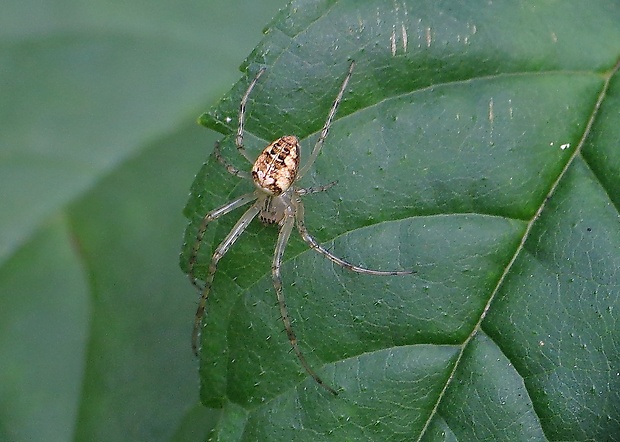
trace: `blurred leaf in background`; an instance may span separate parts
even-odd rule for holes
[[[619,113],[620,7],[617,2],[517,2],[353,1],[326,2],[298,0],[278,16],[246,64],[248,73],[201,122],[223,133],[222,151],[239,167],[249,167],[234,149],[239,99],[260,66],[268,66],[248,103],[246,146],[253,156],[276,137],[292,133],[300,137],[305,160],[352,58],[357,66],[323,151],[301,186],[340,181],[332,190],[306,197],[307,225],[330,250],[356,264],[383,269],[414,268],[415,275],[388,278],[353,274],[330,263],[295,238],[290,242],[283,271],[285,293],[302,349],[324,380],[342,391],[334,398],[309,378],[293,355],[281,324],[271,281],[270,268],[277,231],[255,222],[220,263],[203,330],[201,361],[202,400],[205,404],[223,409],[215,434],[222,440],[264,441],[371,440],[493,440],[620,440],[620,356],[618,349],[620,274],[620,194]],[[231,176],[212,158],[197,175],[185,213],[191,221],[181,264],[187,270],[187,254],[204,213],[253,188],[252,184]],[[213,247],[230,230],[240,210],[210,226],[197,269],[204,276]]]
[[[198,405],[196,365],[189,342],[196,296],[178,268],[178,252],[185,221],[181,213],[192,178],[211,150],[215,136],[194,123],[199,114],[210,107],[239,76],[238,66],[260,39],[262,29],[285,4],[284,0],[251,3],[239,1],[28,1],[3,0],[0,15],[0,322],[0,441],[203,440],[218,415]]]

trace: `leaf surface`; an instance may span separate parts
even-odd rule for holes
[[[301,186],[339,182],[329,191],[305,197],[307,227],[329,250],[353,263],[384,270],[415,269],[415,275],[382,277],[353,274],[310,251],[297,236],[290,241],[282,271],[287,303],[302,350],[322,378],[341,392],[333,398],[306,375],[296,359],[280,322],[269,270],[278,231],[253,223],[219,264],[202,335],[201,374],[203,403],[224,408],[217,434],[223,440],[515,440],[604,439],[620,432],[620,409],[617,342],[620,251],[620,160],[616,144],[619,123],[618,71],[620,10],[612,2],[468,3],[353,1],[324,2],[299,0],[281,13],[246,63],[248,74],[200,122],[223,133],[223,154],[239,168],[250,168],[234,149],[239,100],[261,65],[268,67],[247,103],[246,149],[254,156],[272,140],[289,133],[300,137],[304,164],[352,59],[357,65],[321,154]],[[212,157],[197,175],[185,213],[190,220],[181,265],[187,271],[187,256],[204,213],[253,188],[249,182],[230,176]],[[238,210],[210,226],[199,254],[197,273],[204,277],[213,249],[243,212]]]

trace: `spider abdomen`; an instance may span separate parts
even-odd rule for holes
[[[280,195],[288,189],[294,182],[298,171],[300,149],[298,139],[294,136],[282,136],[270,144],[263,150],[256,160],[252,168],[252,177],[257,187],[272,195],[276,196]]]

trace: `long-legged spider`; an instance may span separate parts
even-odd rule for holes
[[[307,163],[299,170],[300,147],[297,137],[292,135],[282,136],[267,146],[253,162],[243,145],[245,108],[250,93],[265,70],[261,68],[250,84],[240,103],[238,127],[236,145],[238,152],[253,165],[250,173],[237,169],[222,156],[218,143],[215,144],[214,153],[217,160],[234,176],[253,180],[257,190],[245,194],[206,214],[201,223],[188,262],[188,274],[192,283],[200,292],[200,299],[195,318],[192,339],[192,348],[197,355],[199,336],[207,299],[212,285],[218,262],[226,253],[257,215],[264,224],[278,224],[280,228],[272,264],[272,277],[283,323],[292,348],[304,369],[317,383],[335,396],[336,391],[324,382],[309,365],[299,347],[291,323],[284,297],[280,272],[284,251],[295,224],[302,238],[311,248],[320,253],[338,265],[355,272],[373,275],[398,275],[414,273],[410,271],[379,271],[356,266],[334,255],[320,244],[308,231],[304,223],[304,209],[301,196],[324,191],[333,186],[335,182],[315,188],[302,188],[294,186],[310,168],[316,159],[322,147],[353,71],[355,63],[351,62],[348,72],[342,84]],[[203,287],[198,284],[194,271],[198,252],[209,223],[230,212],[252,202],[251,206],[241,217],[213,253]]]

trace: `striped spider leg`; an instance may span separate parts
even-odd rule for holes
[[[282,285],[281,270],[283,255],[290,236],[295,226],[308,246],[336,264],[354,272],[372,275],[401,275],[414,273],[410,271],[379,271],[356,266],[336,256],[320,244],[308,231],[304,222],[304,207],[301,196],[328,190],[335,182],[315,188],[300,188],[295,185],[310,169],[320,152],[352,74],[355,63],[351,62],[348,72],[331,107],[324,125],[306,164],[299,169],[300,147],[297,137],[290,135],[282,136],[267,146],[253,163],[243,145],[245,110],[249,95],[265,70],[263,67],[251,82],[240,103],[236,145],[238,152],[252,164],[251,173],[237,169],[222,156],[218,142],[214,149],[215,158],[234,176],[252,180],[256,188],[254,192],[242,195],[205,215],[198,230],[196,240],[191,250],[188,264],[190,281],[200,292],[200,299],[195,317],[192,338],[192,348],[197,355],[201,327],[207,300],[219,262],[256,216],[265,224],[279,225],[279,232],[271,268],[273,282],[283,324],[292,348],[304,370],[324,389],[335,395],[337,391],[322,380],[307,361],[299,346],[287,308]],[[203,287],[198,284],[194,271],[198,253],[206,230],[211,222],[249,203],[252,203],[213,253]]]

